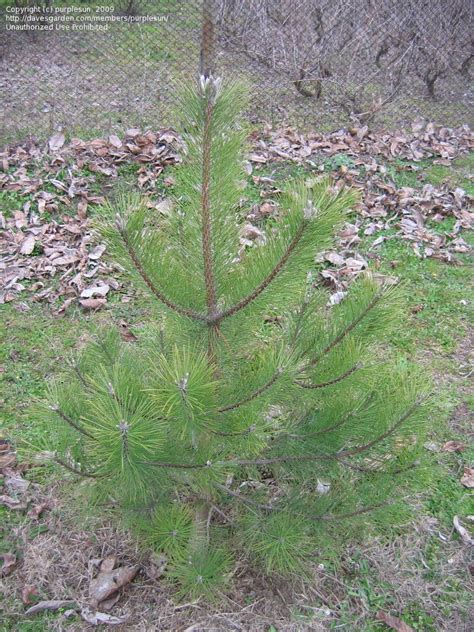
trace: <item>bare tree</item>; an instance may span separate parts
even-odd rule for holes
[[[265,67],[289,81],[298,95],[310,99],[322,99],[361,119],[371,116],[395,98],[402,89],[412,91],[414,80],[423,82],[427,95],[433,99],[439,82],[454,73],[468,76],[473,53],[470,31],[471,7],[465,0],[311,0],[219,0],[217,15],[222,45]]]

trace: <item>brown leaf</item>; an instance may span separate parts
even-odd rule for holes
[[[76,254],[68,254],[66,255],[57,257],[51,260],[52,264],[55,266],[71,265],[72,264],[79,260],[79,256]]]
[[[71,600],[46,600],[38,603],[34,605],[25,611],[25,615],[29,615],[46,610],[53,611],[57,610],[61,608],[65,608],[78,609],[78,605],[75,601]]]
[[[118,136],[112,134],[112,135],[109,136],[109,143],[115,148],[120,149],[122,146],[122,142]]]
[[[29,255],[33,252],[35,245],[35,236],[32,234],[28,234],[24,240],[23,241],[20,250],[20,254],[25,255]]]
[[[245,239],[252,240],[263,237],[263,234],[261,230],[255,226],[249,223],[246,223],[241,230],[242,237]]]
[[[52,504],[51,501],[46,501],[35,505],[28,511],[27,516],[33,520],[38,520],[43,512],[52,508]]]
[[[120,334],[122,339],[126,342],[136,342],[138,339],[129,328],[129,327],[126,322],[122,321],[120,323]]]
[[[0,557],[4,560],[1,569],[1,576],[4,577],[8,576],[14,569],[17,563],[17,557],[12,553],[8,552],[6,553],[0,554]]]
[[[161,201],[162,202],[157,203],[155,207],[158,212],[165,216],[170,217],[173,206],[172,200],[168,198],[165,199]]]
[[[455,529],[461,538],[464,544],[471,546],[474,545],[474,540],[471,536],[466,528],[461,525],[460,520],[458,516],[454,516],[453,521],[453,525]]]
[[[398,618],[388,614],[380,610],[376,615],[376,619],[385,623],[389,627],[397,632],[414,632],[413,628]]]
[[[39,595],[37,588],[35,585],[28,584],[23,587],[21,594],[21,598],[24,605],[29,605],[36,602]]]
[[[9,441],[5,439],[0,438],[0,472],[5,469],[15,464],[16,460],[16,454],[13,449]]]
[[[465,450],[466,448],[466,444],[462,442],[453,440],[450,440],[443,444],[442,449],[443,451],[448,452],[461,452]]]
[[[52,152],[57,151],[64,145],[65,139],[65,135],[60,132],[53,134],[49,140],[49,147]]]
[[[104,284],[92,286],[83,290],[80,294],[81,298],[104,297],[106,296],[110,289],[109,285],[104,283]]]
[[[141,134],[141,130],[136,128],[131,128],[126,131],[126,136],[130,138],[133,138]]]
[[[268,158],[262,155],[258,154],[252,154],[247,158],[252,162],[260,163],[262,164],[268,162]]]
[[[474,468],[467,467],[464,469],[464,473],[460,481],[462,485],[469,489],[474,488]]]
[[[97,604],[107,599],[118,590],[125,586],[133,580],[138,571],[138,566],[132,567],[120,567],[114,570],[103,570],[103,568],[110,569],[112,562],[112,558],[106,558],[102,564],[99,574],[95,579],[91,580],[89,589],[89,593],[93,607],[97,607]]]
[[[21,211],[15,211],[14,214],[14,223],[16,228],[19,229],[26,226],[28,224],[25,213]]]
[[[334,265],[339,266],[344,265],[345,261],[344,257],[335,252],[329,252],[325,254],[325,259]]]
[[[118,617],[110,615],[106,613],[100,612],[93,612],[89,609],[83,608],[80,613],[81,617],[88,623],[95,626],[102,624],[107,624],[116,625],[124,623],[127,619],[127,616]]]
[[[7,495],[0,495],[0,505],[3,505],[12,510],[23,510],[27,508],[27,503],[21,500],[15,499]]]
[[[107,302],[105,298],[87,298],[79,301],[82,307],[87,310],[94,310],[102,308]]]
[[[120,597],[120,596],[119,592],[117,592],[108,599],[101,602],[101,606],[102,610],[106,610],[107,611],[112,609],[115,604],[119,601]]]
[[[150,556],[150,566],[146,569],[146,573],[149,578],[155,580],[162,576],[164,573],[168,564],[168,560],[167,556],[161,553],[160,554],[153,552]]]
[[[100,571],[103,572],[111,572],[114,568],[117,562],[117,557],[114,555],[110,555],[105,558],[102,561],[100,565]]]
[[[96,246],[95,246],[89,254],[89,259],[94,260],[98,260],[102,256],[106,249],[105,245],[100,244]]]
[[[85,220],[87,217],[87,209],[88,203],[86,199],[82,198],[78,203],[77,208],[77,215],[80,220]]]
[[[7,492],[16,496],[20,496],[26,493],[30,485],[30,482],[24,479],[19,472],[11,468],[5,468],[3,472],[5,479],[4,485]]]

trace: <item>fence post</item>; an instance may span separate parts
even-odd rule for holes
[[[200,62],[200,74],[206,76],[206,77],[213,73],[215,60],[215,0],[202,0],[202,22],[201,39]]]

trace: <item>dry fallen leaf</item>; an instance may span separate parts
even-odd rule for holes
[[[1,559],[2,557],[3,563],[1,569],[1,576],[4,577],[8,576],[14,569],[17,563],[17,559],[15,555],[11,553],[7,552],[7,553],[0,554]]]
[[[110,598],[101,602],[101,606],[102,610],[104,610],[108,611],[112,609],[120,599],[120,595],[118,591],[117,593],[113,594]]]
[[[467,529],[463,527],[458,516],[454,516],[453,521],[453,525],[456,531],[459,535],[464,544],[472,546],[474,544],[474,540],[469,533]]]
[[[12,510],[23,510],[27,508],[27,503],[22,500],[15,499],[7,495],[0,495],[0,505],[3,505]]]
[[[345,260],[342,256],[335,252],[329,252],[325,254],[325,259],[334,265],[338,266],[342,266],[345,262]]]
[[[83,299],[79,301],[82,307],[87,310],[94,310],[99,309],[104,306],[107,302],[105,298],[86,298],[88,299]]]
[[[394,616],[388,614],[380,610],[376,615],[376,619],[385,623],[389,627],[397,632],[414,632],[413,628],[398,618]]]
[[[114,625],[118,625],[123,623],[127,620],[127,616],[118,617],[110,615],[106,613],[100,612],[93,612],[89,609],[85,608],[81,610],[80,615],[85,621],[91,625],[109,624]]]
[[[120,325],[120,334],[122,339],[126,342],[135,342],[139,339],[133,333],[130,329],[126,322],[122,321],[121,321],[119,325]]]
[[[138,571],[138,567],[119,567],[114,570],[116,560],[115,556],[110,556],[102,562],[98,576],[90,582],[89,593],[91,600],[91,605],[96,608],[99,603],[107,599],[118,590],[132,581]]]
[[[16,460],[16,454],[13,449],[10,443],[5,439],[0,439],[0,472],[6,468],[10,467],[15,464]]]
[[[89,254],[89,259],[94,260],[99,260],[102,255],[105,251],[106,248],[105,245],[100,244],[100,245],[95,246]]]
[[[109,285],[104,283],[105,284],[92,286],[83,290],[80,295],[82,298],[105,297],[107,293],[111,290]]]
[[[252,154],[248,157],[249,161],[263,164],[269,161],[267,157],[260,154]]]
[[[31,584],[26,584],[22,589],[21,595],[22,603],[25,605],[29,605],[36,602],[39,595],[38,590],[36,586]]]
[[[464,470],[464,474],[460,480],[461,484],[470,489],[474,487],[474,468],[468,467],[467,466]]]
[[[173,206],[172,200],[168,198],[165,199],[161,201],[162,202],[157,203],[155,207],[158,212],[165,216],[170,216]]]
[[[37,603],[25,611],[25,615],[29,615],[46,610],[53,611],[57,610],[61,608],[67,608],[78,609],[78,606],[76,602],[72,600],[44,600]]]
[[[168,564],[168,560],[167,556],[161,553],[160,554],[153,552],[150,556],[150,566],[146,569],[146,573],[149,578],[155,580],[162,576],[164,573]]]
[[[442,449],[443,451],[450,452],[461,452],[466,449],[466,444],[462,442],[453,440],[450,440],[443,444]]]
[[[20,254],[25,255],[29,255],[33,252],[35,245],[35,237],[33,234],[29,234],[23,241],[20,248]]]
[[[24,479],[19,472],[11,468],[5,468],[3,471],[5,478],[4,486],[8,494],[16,496],[21,496],[26,493],[30,485],[30,482]]]
[[[49,140],[49,147],[52,152],[57,151],[62,148],[65,142],[65,135],[60,132],[53,134]]]
[[[86,199],[83,198],[78,202],[77,207],[77,215],[80,220],[85,220],[87,217],[87,209],[88,203]]]
[[[51,501],[46,501],[35,505],[28,511],[27,515],[30,519],[34,520],[38,520],[43,512],[52,508],[52,504]]]
[[[122,142],[119,137],[113,134],[109,136],[109,143],[115,148],[119,149],[123,146]]]

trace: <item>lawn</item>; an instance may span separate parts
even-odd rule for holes
[[[334,294],[344,291],[360,271],[346,262],[360,257],[375,274],[403,281],[407,297],[405,325],[390,341],[407,359],[420,361],[433,377],[435,412],[429,422],[429,438],[425,445],[432,467],[423,493],[409,501],[413,514],[408,522],[387,535],[364,543],[350,542],[340,560],[318,559],[312,585],[287,584],[242,571],[219,606],[198,602],[177,605],[164,578],[159,575],[156,560],[116,524],[112,507],[106,505],[90,515],[80,507],[80,487],[67,472],[33,462],[28,448],[43,445],[35,423],[34,401],[44,395],[48,378],[64,371],[70,357],[102,328],[118,328],[127,341],[141,336],[156,312],[127,281],[120,271],[112,268],[105,252],[102,276],[113,275],[118,283],[98,309],[86,310],[58,278],[40,281],[52,285],[51,303],[37,298],[36,275],[21,282],[25,286],[2,304],[0,368],[2,416],[1,437],[19,450],[20,460],[30,464],[22,476],[30,483],[31,505],[49,503],[38,516],[0,506],[1,530],[0,553],[14,553],[18,565],[0,584],[4,593],[0,630],[37,631],[48,629],[89,630],[71,607],[24,617],[25,608],[42,599],[68,599],[85,603],[92,561],[114,552],[123,559],[139,561],[141,571],[110,613],[129,617],[120,629],[226,629],[281,631],[286,630],[354,630],[365,632],[386,629],[379,613],[392,614],[419,632],[467,631],[470,605],[468,547],[452,523],[456,515],[469,531],[469,490],[460,482],[474,455],[469,442],[472,402],[472,270],[467,249],[455,241],[461,233],[454,230],[458,217],[445,201],[457,191],[473,196],[472,171],[474,155],[461,150],[456,158],[442,165],[434,155],[416,159],[335,151],[330,155],[317,149],[298,161],[284,156],[269,157],[262,147],[272,147],[272,142],[254,132],[243,218],[259,232],[268,229],[274,220],[271,205],[280,187],[291,177],[313,178],[328,172],[341,181],[365,189],[367,196],[389,186],[388,196],[395,196],[408,187],[411,197],[433,197],[434,203],[417,228],[425,232],[415,240],[412,229],[403,231],[404,214],[396,204],[386,216],[367,213],[368,204],[347,217],[348,226],[356,226],[358,239],[351,244],[341,235],[334,249],[344,262],[315,261],[314,271]],[[173,185],[173,161],[160,170],[140,166],[129,157],[111,176],[76,164],[75,178],[85,180],[88,196],[113,196],[118,189],[139,186],[154,204],[159,204]],[[41,213],[39,224],[64,224],[64,214],[73,215],[77,209],[77,198],[67,205],[50,179],[69,184],[67,168],[53,173],[48,155],[27,164],[28,178],[42,177],[42,186],[33,191],[11,187],[18,165],[9,167],[0,200],[3,216],[7,222],[29,202],[35,206],[39,189],[58,197],[56,207]],[[462,239],[472,246],[472,235],[463,226]],[[31,260],[45,255],[40,247],[27,255]],[[100,212],[100,207],[90,204],[88,214]],[[96,245],[93,239],[84,243],[89,250]],[[66,310],[60,308],[71,298]],[[371,184],[375,172],[379,180]]]

